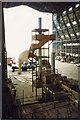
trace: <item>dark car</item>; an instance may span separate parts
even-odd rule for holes
[[[19,68],[18,64],[12,64],[12,71],[13,73],[16,69],[20,69]]]
[[[22,71],[27,71],[27,69],[30,69],[35,70],[35,66],[29,63],[30,64],[24,65],[22,65]]]
[[[23,64],[21,68],[22,68],[22,71],[27,71],[27,69],[30,69],[35,70],[36,64],[36,62],[31,62],[27,64]],[[16,65],[12,65],[12,72],[13,72],[17,69],[19,69],[19,66],[15,64]]]

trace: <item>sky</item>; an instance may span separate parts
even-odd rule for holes
[[[19,54],[25,50],[28,50],[30,46],[32,37],[32,30],[36,28],[38,28],[38,18],[41,17],[42,19],[42,28],[45,29],[49,29],[49,33],[52,34],[52,14],[50,13],[46,13],[40,12],[31,8],[31,7],[21,5],[21,6],[9,8],[4,8],[4,13],[5,29],[5,37],[6,43],[7,57],[15,57],[17,61],[18,60]]]

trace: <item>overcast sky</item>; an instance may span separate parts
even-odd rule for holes
[[[19,7],[7,8],[9,9],[5,8],[4,11],[5,27],[5,33],[6,45],[7,53],[8,57],[16,57],[14,58],[18,59],[20,53],[25,50],[28,50],[30,46],[31,42],[31,33],[32,35],[31,31],[36,28],[38,28],[38,18],[41,17],[42,19],[42,28],[46,28],[49,29],[50,35],[52,32],[52,14],[50,13],[43,13],[33,9],[27,6],[17,6]]]

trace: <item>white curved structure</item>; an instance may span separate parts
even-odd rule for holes
[[[19,56],[19,70],[18,72],[20,75],[21,71],[21,66],[24,62],[24,61],[28,60],[29,54],[29,50],[26,50],[22,52]]]

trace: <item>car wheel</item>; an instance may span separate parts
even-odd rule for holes
[[[14,69],[11,71],[14,72],[16,70]]]
[[[32,67],[32,70],[35,70],[35,67]]]

